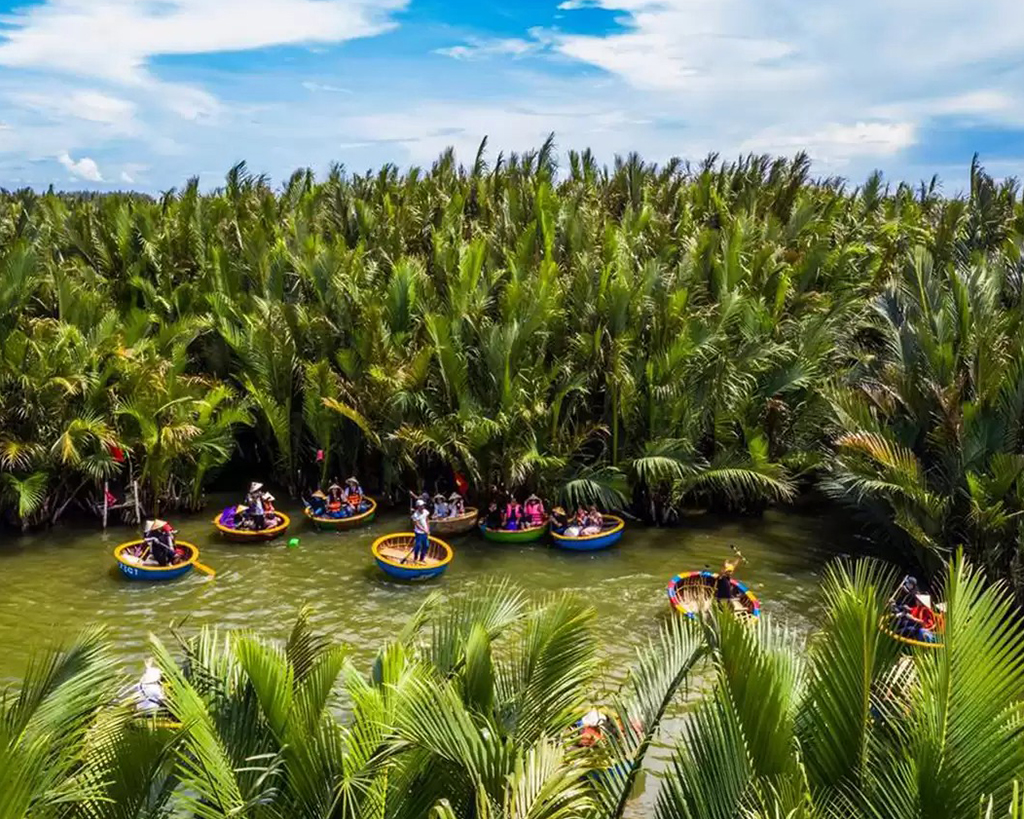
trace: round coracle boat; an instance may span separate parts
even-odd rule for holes
[[[218,515],[213,521],[215,527],[225,540],[240,543],[257,543],[271,540],[286,532],[290,524],[290,517],[282,512],[276,511],[271,514],[278,519],[275,524],[262,529],[239,528],[230,527],[222,523],[222,516]]]
[[[603,515],[603,524],[601,532],[571,536],[558,533],[552,530],[551,535],[556,546],[563,549],[579,551],[591,551],[605,549],[617,543],[622,537],[626,521],[614,515]]]
[[[929,595],[920,595],[919,599],[923,604],[924,611],[920,610],[912,612],[917,619],[911,619],[894,612],[885,612],[879,622],[879,628],[882,633],[901,644],[918,648],[937,649],[942,647],[945,627],[944,604],[937,603],[933,612],[931,608],[931,600]],[[926,635],[930,636],[934,639],[926,639]]]
[[[135,580],[158,581],[175,579],[191,572],[198,561],[199,549],[189,542],[178,540],[175,544],[176,552],[182,552],[181,560],[166,567],[148,563],[147,547],[144,540],[135,540],[118,545],[113,552],[121,572],[125,577]]]
[[[318,530],[339,531],[353,529],[368,524],[374,520],[377,509],[377,504],[375,500],[367,496],[365,500],[369,505],[367,509],[361,511],[354,515],[340,516],[324,515],[320,516],[314,515],[312,511],[308,506],[304,509],[304,514]]]
[[[672,608],[688,617],[695,617],[710,610],[714,600],[716,583],[720,575],[705,570],[685,573],[673,577],[667,588],[667,594]],[[738,616],[745,619],[752,619],[760,616],[760,600],[743,584],[732,577],[731,582],[735,593],[729,602]]]
[[[428,552],[424,560],[414,562],[412,556],[415,533],[403,532],[383,536],[374,541],[371,548],[376,563],[384,572],[392,577],[404,580],[423,580],[435,577],[443,573],[453,559],[454,551],[451,546],[439,538],[430,536]]]
[[[471,531],[476,524],[480,511],[474,507],[468,507],[463,514],[457,516],[444,518],[431,518],[430,525],[431,531],[440,535],[449,535],[462,534]]]
[[[534,542],[541,539],[548,532],[548,520],[541,525],[522,529],[492,529],[481,523],[479,528],[484,538],[494,542],[510,544]]]

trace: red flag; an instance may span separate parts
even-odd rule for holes
[[[119,463],[123,463],[125,459],[124,451],[118,446],[110,443],[108,450],[114,460]]]
[[[460,494],[464,495],[468,492],[469,485],[467,480],[461,473],[455,472],[454,475],[454,479],[458,490]]]
[[[106,503],[108,507],[117,505],[117,497],[110,492],[109,490],[105,490],[106,499]]]
[[[321,463],[324,459],[324,452],[322,449],[318,449],[317,452],[316,458],[316,462]]]

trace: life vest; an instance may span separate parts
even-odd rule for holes
[[[348,494],[347,502],[352,506],[358,507],[362,502],[362,496],[356,493]]]
[[[931,609],[921,605],[912,608],[910,613],[922,623],[923,628],[930,630],[934,630],[937,621],[935,616]]]

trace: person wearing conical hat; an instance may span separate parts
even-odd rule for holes
[[[438,492],[434,497],[433,502],[433,516],[437,519],[443,519],[449,517],[449,509],[448,504],[444,495]]]
[[[145,528],[145,542],[151,556],[159,566],[168,566],[172,564],[175,556],[173,536],[173,530],[165,520],[156,519],[147,522]]]
[[[353,514],[362,508],[364,500],[364,492],[357,478],[353,476],[346,479],[346,485],[343,492],[343,496]]]
[[[139,711],[148,714],[153,714],[161,710],[164,705],[164,693],[162,683],[162,673],[151,658],[147,658],[145,662],[145,668],[140,680],[136,687],[136,706]]]
[[[465,504],[460,492],[452,492],[449,497],[449,517],[458,517],[465,514]]]
[[[343,495],[342,488],[338,483],[332,482],[329,486],[327,492],[327,510],[329,515],[340,518],[343,504]]]
[[[738,606],[738,591],[735,586],[733,574],[743,560],[742,556],[737,549],[735,558],[726,560],[716,580],[715,589],[715,597],[718,602],[734,608]]]
[[[532,527],[537,527],[543,525],[546,517],[543,504],[539,497],[535,494],[531,494],[526,500],[523,509],[523,514],[527,526]]]
[[[555,506],[551,512],[551,522],[552,530],[558,534],[562,534],[566,529],[568,525],[568,519],[565,509],[561,506]]]

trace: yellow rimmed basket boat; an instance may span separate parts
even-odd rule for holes
[[[191,572],[194,567],[213,575],[213,570],[198,562],[199,554],[198,548],[190,542],[178,540],[174,545],[186,552],[185,559],[169,566],[159,566],[145,565],[133,552],[139,551],[145,548],[145,540],[134,540],[119,545],[114,549],[113,553],[122,574],[131,580],[160,581],[175,579]]]
[[[377,565],[389,576],[404,580],[424,580],[439,576],[446,570],[454,556],[454,548],[439,538],[430,535],[428,552],[425,561],[414,563],[410,561],[415,536],[411,531],[386,535],[377,539],[372,545],[371,550]]]
[[[221,515],[213,519],[213,524],[224,539],[238,543],[257,543],[271,540],[285,533],[290,525],[290,517],[282,512],[276,510],[273,514],[279,518],[278,524],[261,530],[232,528],[224,525],[221,521]]]
[[[944,614],[940,612],[935,614],[935,623],[933,631],[937,638],[934,642],[919,640],[898,633],[895,629],[895,615],[884,613],[879,622],[879,628],[882,633],[901,644],[917,648],[934,649],[942,648],[944,644],[941,638],[944,634],[945,624]]]
[[[353,529],[368,524],[374,520],[377,509],[377,503],[372,497],[364,497],[369,504],[368,509],[355,515],[345,517],[319,516],[314,515],[309,507],[304,508],[304,513],[317,529],[325,531],[337,531]]]
[[[454,517],[436,519],[432,518],[430,522],[431,531],[441,535],[451,535],[462,534],[473,530],[479,517],[479,510],[475,507],[468,507],[462,515]]]
[[[710,609],[713,603],[718,574],[706,571],[693,571],[677,575],[670,580],[667,587],[667,593],[670,605],[673,609],[690,618],[694,618]],[[743,584],[732,577],[731,582],[735,593],[731,600],[735,613],[743,619],[752,620],[760,616],[760,600]]]

